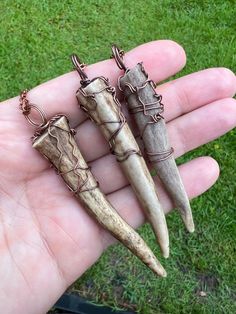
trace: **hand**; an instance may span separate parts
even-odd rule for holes
[[[102,253],[114,240],[111,236],[96,224],[79,204],[62,181],[50,167],[48,162],[41,157],[31,146],[30,139],[34,130],[27,123],[19,110],[19,96],[4,102],[0,106],[0,260],[0,313],[44,313],[50,308],[70,284],[72,283],[96,261]],[[236,80],[233,73],[221,67],[198,72],[158,86],[157,92],[162,94],[169,135],[177,157],[224,134],[236,125],[236,111],[235,100],[231,98],[236,90]],[[79,75],[74,71],[36,87],[28,94],[30,101],[42,107],[49,117],[58,113],[66,113],[71,122],[71,126],[77,128],[77,140],[85,159],[90,163],[93,172],[100,182],[100,186],[121,216],[135,228],[144,222],[143,213],[132,191],[113,156],[110,155],[108,146],[100,133],[78,108],[75,93],[79,85]],[[153,80],[161,81],[180,71],[185,64],[185,53],[179,45],[170,41],[158,41],[143,45],[126,54],[125,62],[130,67],[143,60],[145,68]],[[212,186],[218,177],[219,169],[216,161],[208,157],[200,157],[179,167],[188,195],[192,198],[202,193]],[[115,84],[120,73],[113,59],[89,66],[86,71],[89,77],[103,75],[110,78],[111,85]],[[159,195],[166,212],[171,210],[172,204],[162,187],[158,186]]]

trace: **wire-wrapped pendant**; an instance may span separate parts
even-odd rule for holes
[[[111,151],[116,157],[124,171],[141,204],[144,208],[148,219],[152,226],[160,245],[163,255],[168,258],[169,252],[169,239],[165,216],[156,193],[155,185],[144,160],[134,137],[126,121],[125,117],[121,111],[121,106],[115,94],[115,88],[110,86],[108,80],[103,77],[97,77],[91,80],[88,79],[77,56],[73,54],[72,60],[82,79],[81,86],[78,90],[76,95],[80,106],[99,127],[104,136],[109,143]]]
[[[173,154],[173,148],[170,146],[165,121],[163,115],[164,108],[161,95],[156,94],[154,82],[148,78],[148,74],[146,73],[142,63],[139,63],[134,67],[130,69],[126,68],[123,62],[123,56],[124,52],[114,45],[112,48],[113,55],[119,68],[125,71],[124,75],[119,78],[118,85],[121,91],[123,91],[125,99],[127,103],[130,114],[133,115],[139,130],[141,139],[143,140],[146,154],[148,158],[155,168],[159,177],[179,210],[186,227],[188,231],[193,232],[194,230],[194,226],[190,203],[182,182]]]
[[[63,179],[68,187],[87,210],[90,215],[102,226],[108,231],[125,246],[155,273],[160,276],[166,277],[166,272],[151,250],[135,230],[121,218],[106,198],[99,188],[98,183],[91,172],[80,151],[74,137],[75,132],[70,129],[69,123],[67,117],[63,115],[57,115],[47,121],[45,115],[41,109],[35,105],[29,104],[22,92],[21,99],[21,108],[26,118],[31,124],[38,127],[33,138],[33,147],[41,153],[53,166],[57,172]],[[30,111],[32,107],[39,113],[42,119],[42,123],[37,125],[30,117]]]

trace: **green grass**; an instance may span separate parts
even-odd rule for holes
[[[68,56],[76,50],[86,62],[91,63],[110,57],[110,46],[114,41],[127,50],[144,42],[166,38],[179,42],[185,48],[188,58],[188,64],[179,76],[208,67],[223,66],[236,70],[236,37],[235,1],[182,1],[178,0],[148,1],[135,0],[125,1],[37,1],[1,0],[0,5],[1,18],[0,25],[0,39],[1,75],[0,96],[1,100],[16,95],[23,88],[29,88],[72,69]],[[236,313],[236,231],[235,222],[236,194],[235,175],[236,145],[235,130],[221,138],[181,158],[179,163],[201,155],[210,155],[219,162],[221,170],[221,178],[212,189],[192,202],[196,226],[196,234],[190,235],[185,232],[178,215],[173,212],[168,218],[171,241],[171,258],[166,261],[159,258],[168,271],[168,277],[164,280],[155,278],[142,264],[125,249],[119,245],[113,247],[72,287],[93,301],[110,305],[114,307],[135,309],[142,313]],[[139,231],[157,255],[159,255],[151,230],[148,226],[144,226]],[[207,293],[206,297],[199,296],[200,290]]]

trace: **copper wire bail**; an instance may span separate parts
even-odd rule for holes
[[[123,59],[125,52],[124,54],[124,50],[122,50],[117,46],[114,44],[112,46],[112,56],[115,60],[117,64],[118,67],[122,70],[126,71],[127,69],[127,68],[124,63]]]
[[[86,66],[86,64],[82,63],[78,56],[79,55],[73,54],[71,56],[71,60],[73,64],[75,69],[79,74],[81,78],[81,82],[80,80],[81,86],[84,86],[90,83],[90,81],[87,75],[84,71],[84,69]]]
[[[26,119],[31,125],[36,127],[40,129],[44,129],[47,124],[47,120],[45,112],[40,108],[37,105],[30,103],[27,97],[28,90],[23,90],[20,95],[20,108]],[[35,121],[31,116],[32,112],[32,108],[39,116],[40,120],[39,119],[40,122]]]

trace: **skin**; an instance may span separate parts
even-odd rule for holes
[[[0,279],[0,313],[44,313],[53,305],[63,292],[97,260],[105,249],[114,242],[113,238],[93,221],[67,189],[64,184],[45,160],[31,147],[30,138],[33,132],[32,127],[27,124],[19,110],[19,97],[0,103]],[[229,69],[215,68],[201,71],[161,85],[156,90],[163,95],[165,107],[165,116],[171,143],[177,157],[226,133],[236,125],[236,109],[235,100],[231,98],[236,92],[236,77]],[[100,182],[101,188],[123,218],[135,228],[144,223],[144,216],[134,195],[114,158],[109,153],[109,149],[102,136],[78,108],[75,93],[80,84],[77,72],[71,72],[39,86],[29,92],[29,99],[43,108],[49,117],[57,113],[67,113],[72,125],[77,129],[77,140],[83,154],[92,167],[94,173]],[[138,47],[126,54],[125,61],[130,68],[142,59],[151,78],[157,81],[166,79],[183,68],[186,61],[185,53],[179,45],[171,41],[156,41]],[[209,157],[200,157],[180,166],[180,172],[189,197],[193,198],[209,189],[218,178],[219,170],[217,162]],[[107,60],[88,67],[86,71],[89,77],[104,75],[114,84],[121,73],[114,64],[114,60]],[[158,192],[166,212],[171,210],[172,204],[162,187],[157,181]]]

